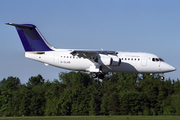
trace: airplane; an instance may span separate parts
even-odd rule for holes
[[[4,23],[15,27],[18,33],[24,48],[25,52],[25,57],[28,58],[44,63],[46,65],[50,65],[61,68],[70,70],[91,72],[91,76],[94,78],[98,78],[103,79],[106,73],[111,72],[134,73],[148,73],[152,74],[154,73],[158,73],[162,74],[161,79],[164,80],[164,78],[163,74],[167,72],[171,72],[176,70],[176,68],[167,63],[161,58],[155,55],[150,53],[136,52],[127,52],[113,51],[97,50],[75,49],[58,49],[50,45],[45,39],[35,25],[31,24],[24,24]]]

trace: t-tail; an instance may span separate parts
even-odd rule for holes
[[[15,26],[20,38],[24,48],[26,52],[34,52],[34,51],[36,52],[41,51],[39,52],[44,51],[52,51],[54,48],[50,45],[48,43],[44,38],[35,25],[29,24],[19,24],[7,23],[5,24]]]

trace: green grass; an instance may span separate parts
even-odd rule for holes
[[[49,116],[39,117],[33,116],[35,117],[0,117],[1,120],[28,120],[26,119],[33,120],[180,120],[180,116]]]

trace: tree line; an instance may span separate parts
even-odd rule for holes
[[[59,80],[55,80],[51,82],[49,80],[45,81],[41,75],[34,76],[30,77],[26,84],[21,84],[18,77],[12,77],[5,78],[0,81],[0,116],[44,116],[85,115],[180,115],[180,83],[179,79],[175,80],[168,79],[164,80],[165,81],[160,80],[160,76],[156,74],[154,75],[145,74],[141,75],[139,74],[117,73],[112,73],[107,76],[102,80],[92,78],[89,73],[79,72],[75,72],[73,71],[68,73],[64,72],[59,73]]]

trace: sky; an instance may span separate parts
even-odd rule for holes
[[[54,79],[58,79],[59,72],[70,72],[67,70],[50,66],[46,66],[42,63],[25,58],[25,53],[17,32],[14,27],[3,24],[8,22],[20,24],[33,24],[37,26],[40,31],[49,43],[56,48],[71,49],[97,49],[133,52],[145,52],[154,54],[164,59],[167,63],[172,65],[177,69],[176,71],[164,74],[166,79],[170,78],[175,80],[180,79],[180,4],[180,0],[100,0],[45,0],[41,1],[35,0],[0,0],[0,75],[0,81],[10,76],[18,77],[22,84],[27,83],[29,78],[32,76],[42,75],[45,80],[53,81]]]

